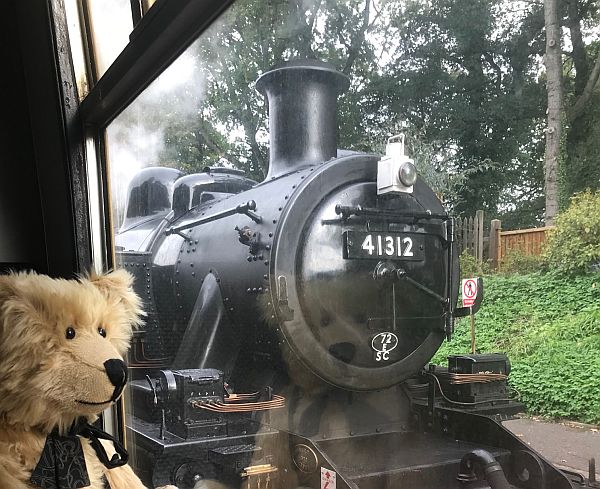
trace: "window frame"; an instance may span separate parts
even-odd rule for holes
[[[206,29],[236,0],[158,0],[141,16],[146,9],[138,0],[131,0],[132,17],[135,24],[125,48],[100,79],[95,79],[96,68],[93,44],[90,40],[89,21],[84,15],[87,10],[87,0],[78,0],[79,12],[83,18],[81,22],[85,61],[91,88],[85,97],[79,102],[69,41],[65,7],[62,0],[47,0],[55,47],[58,80],[64,116],[64,125],[69,153],[69,169],[74,227],[75,252],[78,253],[75,271],[81,273],[92,268],[99,272],[112,269],[116,264],[113,244],[114,240],[110,212],[109,168],[105,140],[105,128]],[[104,428],[125,442],[125,409],[123,401],[119,400],[111,410],[103,414]]]

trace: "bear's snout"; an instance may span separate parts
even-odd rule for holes
[[[104,365],[107,375],[112,384],[115,388],[112,398],[113,401],[117,400],[126,385],[128,373],[126,364],[121,359],[110,359],[105,362]]]

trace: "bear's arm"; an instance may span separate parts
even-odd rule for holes
[[[146,489],[146,487],[141,483],[139,479],[128,465],[118,468],[106,471],[106,475],[109,483],[112,489]],[[166,486],[157,489],[178,489],[174,486]]]
[[[111,470],[105,469],[104,472],[110,485],[111,489],[148,489],[142,483],[129,466],[125,465]],[[115,452],[114,448],[111,442],[104,440],[100,440],[110,458]],[[165,486],[158,489],[178,489],[174,486]],[[100,464],[100,462],[96,460],[96,463]]]

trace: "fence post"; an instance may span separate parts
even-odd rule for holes
[[[475,238],[474,229],[474,219],[471,215],[468,220],[468,227],[467,231],[468,235],[467,246],[468,244],[469,253],[473,256],[475,256],[475,243],[474,236]]]
[[[463,220],[462,235],[462,248],[461,253],[469,249],[469,239],[468,224],[468,220],[465,216]]]
[[[495,219],[491,221],[490,227],[489,248],[489,254],[492,261],[492,266],[495,270],[498,268],[500,256],[500,240],[501,220]]]
[[[484,210],[476,210],[476,220],[475,239],[476,243],[475,245],[476,253],[475,255],[478,263],[482,264],[483,260],[483,256],[484,226]]]

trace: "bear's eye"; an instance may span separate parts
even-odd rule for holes
[[[76,335],[74,328],[70,327],[69,326],[66,330],[65,337],[66,335],[66,339],[70,340],[74,338]]]
[[[105,329],[101,327],[98,327],[98,332],[102,337],[106,338],[107,334]]]

